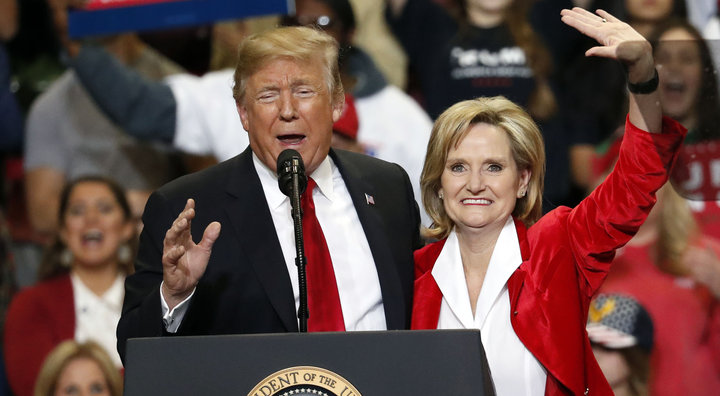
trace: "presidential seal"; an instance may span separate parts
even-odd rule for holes
[[[251,390],[247,396],[362,396],[355,387],[342,377],[337,374],[325,369],[311,366],[298,366],[289,368],[273,373],[264,379]]]

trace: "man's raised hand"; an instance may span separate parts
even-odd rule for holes
[[[163,271],[163,286],[161,292],[171,310],[190,295],[204,273],[208,263],[213,245],[219,235],[221,227],[220,222],[211,222],[204,231],[201,241],[197,244],[193,241],[191,233],[191,223],[195,215],[195,203],[193,199],[188,199],[184,209],[178,216],[166,233],[163,243],[163,255],[162,259]]]

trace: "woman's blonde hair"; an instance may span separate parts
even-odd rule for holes
[[[341,103],[344,99],[344,93],[339,71],[338,58],[339,47],[336,40],[319,29],[299,26],[282,27],[251,35],[243,40],[239,46],[238,55],[238,61],[234,75],[233,97],[237,103],[241,103],[244,97],[247,81],[249,77],[270,62],[279,59],[286,58],[301,62],[311,62],[321,60],[325,71],[324,78],[333,103]]]
[[[62,373],[69,363],[76,359],[85,358],[89,359],[95,362],[103,373],[111,396],[122,396],[122,379],[119,370],[113,363],[109,355],[103,348],[93,341],[82,343],[72,340],[66,340],[55,347],[45,360],[38,376],[34,391],[34,396],[54,396],[57,384]]]
[[[528,113],[519,106],[502,96],[495,96],[463,101],[452,106],[440,115],[434,124],[428,145],[420,186],[424,206],[433,223],[424,233],[426,237],[439,239],[445,238],[455,225],[444,210],[443,201],[437,196],[441,186],[441,179],[450,149],[456,147],[475,124],[484,123],[494,126],[505,132],[510,142],[512,155],[519,171],[528,169],[531,173],[526,196],[518,200],[512,214],[528,226],[532,225],[542,215],[542,193],[544,185],[545,163],[545,152],[542,136],[537,126]]]

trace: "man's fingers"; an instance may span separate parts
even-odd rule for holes
[[[176,219],[171,226],[166,232],[164,240],[164,244],[166,247],[172,245],[183,244],[183,238],[187,236],[183,234],[189,229],[189,223],[186,217],[181,216]]]
[[[178,237],[179,235],[190,227],[191,221],[195,216],[195,212],[194,207],[186,205],[184,209],[178,216],[174,221],[171,226],[168,230],[166,234],[166,238],[171,237]]]
[[[190,198],[186,201],[186,204],[183,211],[187,211],[188,209],[196,207],[195,206],[195,204],[194,199]]]
[[[184,230],[189,228],[192,220],[195,216],[195,204],[193,199],[188,199],[184,208],[182,212],[178,216],[173,225],[177,224],[180,229]]]
[[[221,228],[221,224],[216,221],[209,224],[204,231],[202,239],[199,244],[203,249],[210,250],[217,239],[220,233]]]
[[[185,248],[182,246],[175,246],[167,250],[164,254],[163,264],[164,263],[171,265],[176,265],[180,259],[185,253]]]

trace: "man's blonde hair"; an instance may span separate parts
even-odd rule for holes
[[[291,26],[293,27],[281,27],[252,35],[243,40],[239,47],[238,54],[238,61],[234,75],[233,97],[237,103],[241,103],[244,97],[247,79],[254,73],[271,61],[284,58],[307,63],[321,60],[325,74],[324,78],[333,103],[341,103],[344,99],[344,92],[339,72],[338,59],[339,46],[335,39],[318,29],[307,27]]]

